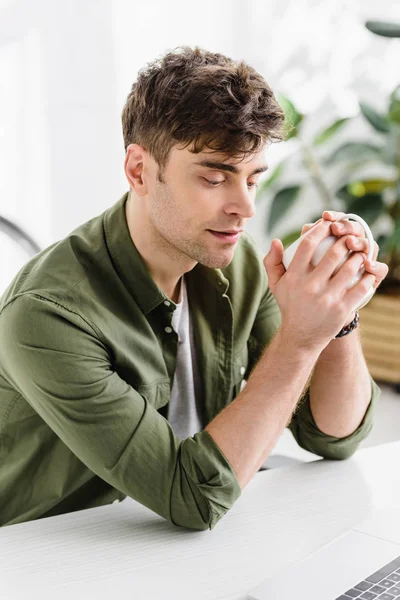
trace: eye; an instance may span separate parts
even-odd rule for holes
[[[212,181],[205,178],[202,179],[205,179],[211,186],[215,186],[214,187],[222,183],[227,180],[217,181]],[[256,188],[260,185],[258,183],[254,182],[249,182],[248,185],[249,189]]]
[[[215,186],[219,184],[224,182],[226,180],[218,181],[212,181],[205,178],[204,178],[210,185]]]

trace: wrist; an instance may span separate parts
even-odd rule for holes
[[[276,342],[283,351],[289,355],[296,357],[301,361],[310,359],[314,362],[317,360],[322,351],[325,346],[319,346],[313,341],[306,345],[303,341],[295,340],[293,335],[293,331],[287,330],[282,324],[275,338]]]
[[[334,339],[343,337],[354,331],[358,326],[359,320],[359,315],[358,310],[356,310],[354,319],[349,324],[345,325],[335,337]]]
[[[349,316],[346,320],[343,326],[344,327],[346,327],[355,319],[356,313],[355,309]]]

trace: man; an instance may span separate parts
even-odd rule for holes
[[[357,286],[347,292],[346,284],[358,269],[367,249],[357,223],[348,223],[344,236],[332,226],[339,239],[315,269],[309,263],[316,246],[331,230],[331,222],[341,216],[324,213],[301,244],[287,272],[282,265],[282,243],[275,239],[263,263],[250,238],[242,230],[253,215],[257,182],[266,168],[265,150],[270,142],[281,140],[284,115],[266,81],[247,64],[196,48],[183,47],[142,70],[127,99],[122,118],[126,152],[125,171],[130,190],[118,202],[39,254],[18,273],[2,297],[0,307],[0,523],[6,525],[100,505],[131,497],[177,525],[200,530],[214,527],[261,466],[287,424],[301,447],[328,458],[342,459],[351,455],[371,428],[373,409],[380,392],[367,370],[357,333],[334,339],[341,328],[353,320],[353,308],[373,283],[376,287],[385,276],[386,265],[365,265],[367,272]],[[353,244],[350,232],[360,239],[359,251],[332,277],[335,266]]]

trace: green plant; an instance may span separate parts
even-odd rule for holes
[[[260,185],[257,200],[267,197],[271,202],[267,223],[267,233],[270,234],[292,206],[299,200],[301,194],[314,185],[322,205],[321,210],[311,217],[311,222],[319,219],[324,209],[359,214],[369,225],[380,248],[379,260],[389,266],[389,274],[379,287],[378,292],[397,292],[400,288],[400,85],[397,85],[388,98],[386,109],[383,114],[365,102],[359,102],[361,118],[365,119],[374,135],[362,141],[346,141],[334,149],[324,153],[328,142],[332,142],[339,131],[343,132],[356,117],[347,117],[335,120],[331,125],[320,132],[309,142],[305,142],[303,132],[305,121],[310,118],[298,111],[289,98],[278,93],[278,100],[285,112],[285,139],[295,141],[295,152],[276,167],[269,178]],[[400,37],[400,25],[367,21],[366,27],[378,35],[389,37]],[[300,181],[288,183],[286,175],[294,158],[300,159]],[[282,236],[282,242],[285,248],[301,235],[301,227]],[[376,234],[373,229],[383,214],[391,230]],[[385,171],[385,175],[376,176],[377,169]]]

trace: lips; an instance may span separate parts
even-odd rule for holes
[[[238,241],[243,230],[238,230],[220,231],[208,230],[213,236],[219,239],[229,243],[234,243]]]

